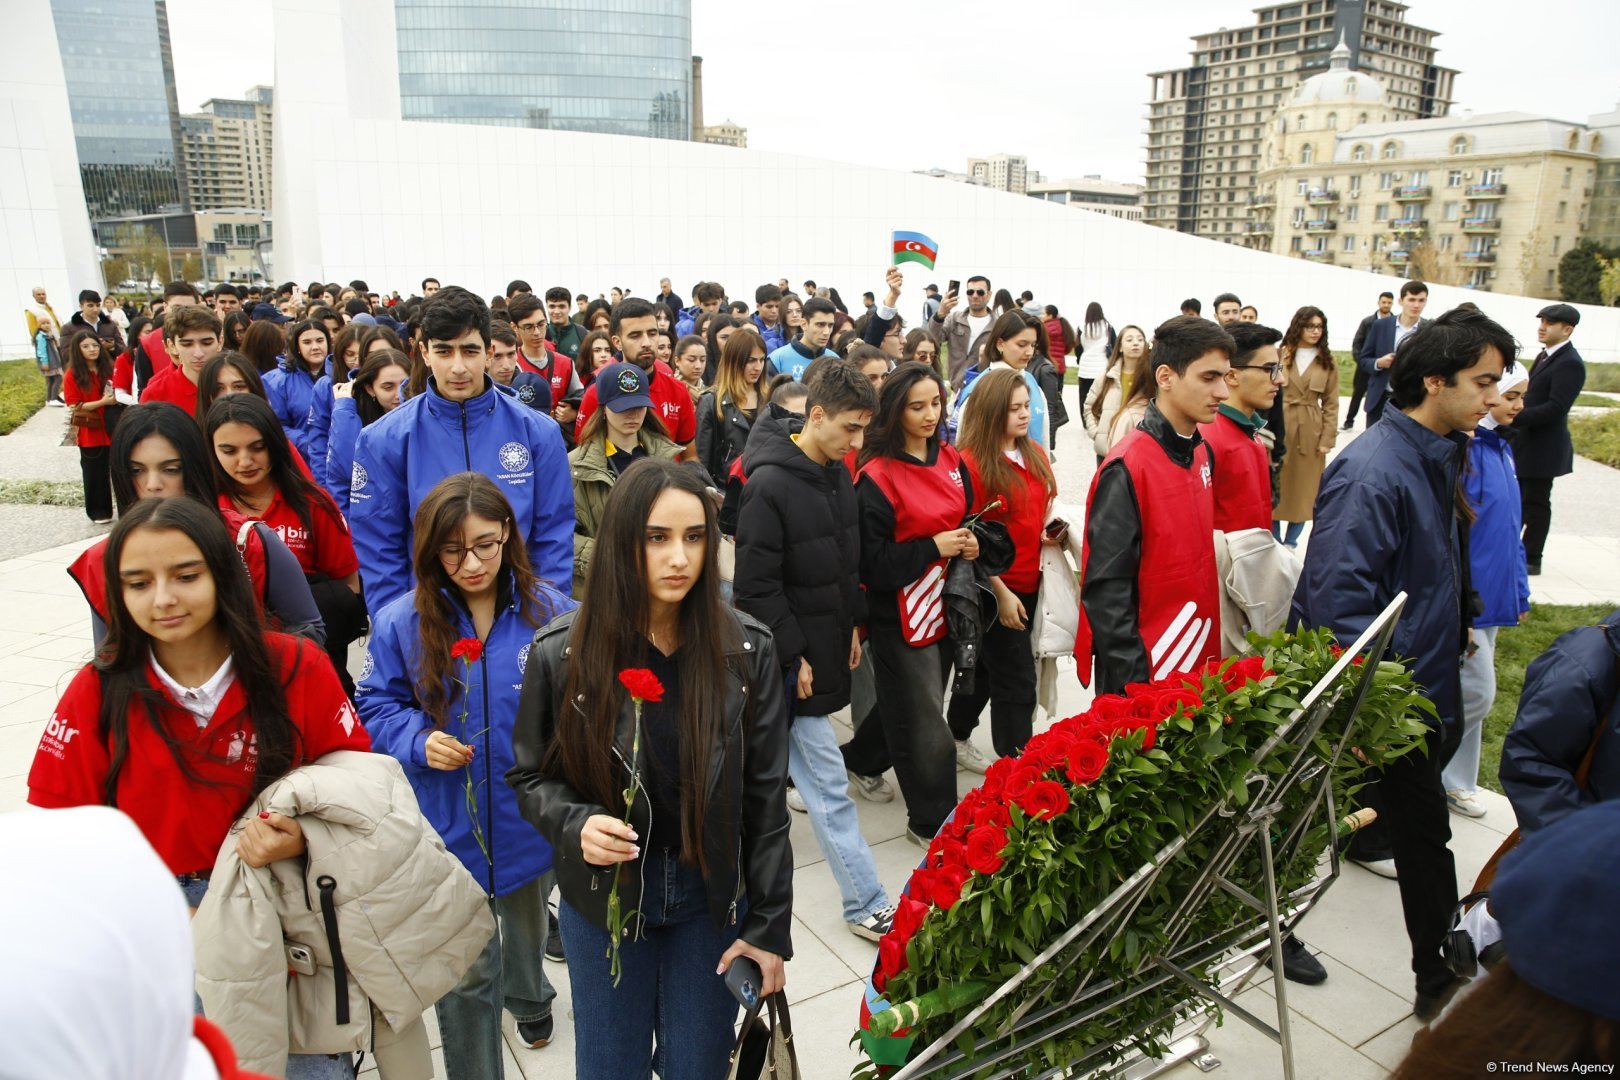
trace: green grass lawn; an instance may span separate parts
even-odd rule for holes
[[[1587,362],[1587,375],[1584,385],[1585,390],[1609,393],[1620,393],[1620,363],[1599,363]]]
[[[1569,425],[1576,454],[1615,468],[1620,468],[1620,410],[1612,409],[1601,414],[1572,418]]]
[[[1483,725],[1481,763],[1479,773],[1479,784],[1496,792],[1502,791],[1498,776],[1503,739],[1515,716],[1527,666],[1550,646],[1559,635],[1570,629],[1599,622],[1615,610],[1614,605],[1586,606],[1538,605],[1533,608],[1527,621],[1518,627],[1501,629],[1498,634],[1496,655],[1497,691],[1495,702]]]
[[[34,359],[25,358],[0,362],[0,435],[9,434],[43,406],[45,397],[45,382]]]
[[[1574,404],[1578,406],[1601,408],[1620,408],[1620,401],[1597,394],[1584,393],[1579,395]]]

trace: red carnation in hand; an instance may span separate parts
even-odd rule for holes
[[[482,641],[475,637],[460,639],[452,646],[450,656],[454,659],[463,659],[469,664],[477,662],[481,658],[484,646]]]
[[[627,690],[631,698],[644,703],[661,702],[664,689],[654,673],[647,669],[627,669],[619,672],[617,678]]]
[[[1050,820],[1067,811],[1070,805],[1070,798],[1067,790],[1063,785],[1051,780],[1045,780],[1034,783],[1018,802],[1021,809],[1031,817],[1043,820]],[[971,834],[968,842],[972,842]]]
[[[1109,758],[1108,744],[1089,738],[1076,741],[1068,756],[1065,771],[1070,781],[1078,785],[1088,785],[1098,779],[1106,768]]]
[[[1003,864],[1001,853],[1008,844],[1005,833],[999,828],[989,825],[974,827],[969,835],[966,848],[967,866],[974,871],[985,875],[994,874]]]

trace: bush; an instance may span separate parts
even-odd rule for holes
[[[34,358],[0,361],[0,435],[9,434],[45,405],[45,384]]]
[[[1586,367],[1587,372],[1584,389],[1588,391],[1604,393],[1620,393],[1620,363],[1601,363],[1587,362]]]
[[[1570,421],[1570,430],[1576,454],[1615,468],[1620,468],[1620,411],[1611,410],[1603,414],[1575,418]]]

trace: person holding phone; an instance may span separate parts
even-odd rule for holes
[[[792,859],[785,796],[789,734],[781,665],[769,629],[724,604],[715,567],[719,528],[699,470],[649,457],[626,468],[607,499],[581,605],[543,627],[530,647],[513,738],[514,766],[507,774],[523,814],[552,845],[561,900],[559,923],[565,947],[575,1018],[575,1075],[582,1080],[620,1080],[656,1072],[665,1080],[709,1080],[725,1073],[738,1008],[723,976],[744,955],[760,965],[762,996],[782,989],[791,948]],[[619,677],[633,668],[651,673],[659,689],[634,702]],[[611,968],[609,931],[617,927],[610,896],[623,923]]]
[[[948,371],[947,382],[953,392],[960,390],[964,381],[964,374],[974,361],[970,348],[992,324],[996,316],[989,304],[991,282],[984,275],[975,275],[967,279],[965,293],[967,308],[958,308],[961,295],[953,288],[941,303],[927,327],[934,338],[947,352]]]

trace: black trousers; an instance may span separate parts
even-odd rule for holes
[[[112,519],[114,511],[109,469],[110,447],[84,447],[80,446],[79,451],[85,510],[88,518],[94,521]]]
[[[1390,763],[1379,779],[1363,788],[1356,797],[1360,804],[1377,810],[1378,822],[1354,834],[1349,850],[1355,854],[1386,857],[1393,851],[1407,932],[1412,946],[1416,988],[1419,993],[1438,993],[1453,977],[1441,954],[1441,943],[1449,927],[1458,896],[1454,858],[1449,848],[1450,819],[1440,774],[1460,743],[1461,724],[1450,723],[1430,729],[1423,752],[1416,749]]]
[[[946,716],[953,738],[958,741],[966,740],[978,725],[980,716],[986,704],[990,704],[992,741],[997,757],[1018,755],[1032,735],[1033,714],[1036,703],[1037,679],[1031,640],[1032,617],[1021,630],[1009,629],[996,620],[983,635],[973,692],[952,695]],[[1015,594],[1031,617],[1038,599],[1038,592]]]
[[[1523,545],[1527,562],[1535,565],[1542,561],[1545,544],[1550,529],[1551,509],[1550,501],[1554,480],[1550,478],[1533,478],[1520,476],[1519,481],[1523,530]]]
[[[345,693],[352,699],[355,692],[353,680],[347,668],[349,646],[366,632],[368,625],[366,612],[362,598],[341,581],[336,581],[319,574],[307,574],[306,578],[310,586],[311,593],[325,626],[326,636],[324,648],[335,669]]]
[[[910,826],[918,835],[931,839],[957,802],[954,740],[943,716],[944,689],[951,662],[950,639],[917,649],[905,643],[897,626],[872,624],[867,644],[873,663],[877,698],[877,722],[862,723],[851,740],[842,747],[846,768],[859,775],[876,776],[893,766],[906,804]]]
[[[1370,375],[1359,367],[1359,363],[1353,378],[1352,395],[1344,423],[1346,428],[1352,427],[1363,403],[1367,389]]]

